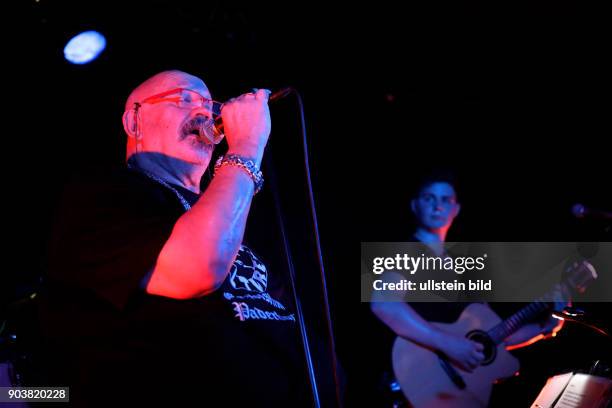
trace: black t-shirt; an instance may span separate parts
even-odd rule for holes
[[[311,402],[298,329],[292,303],[278,274],[267,270],[263,261],[248,247],[242,246],[229,274],[221,287],[211,294],[196,299],[180,300],[145,294],[141,281],[153,266],[175,223],[185,211],[175,192],[138,172],[124,169],[110,174],[88,175],[87,182],[76,182],[67,187],[60,206],[50,252],[48,283],[41,309],[43,328],[48,344],[48,369],[51,382],[71,385],[71,400],[82,404],[103,406],[120,400],[147,403],[170,401],[175,405],[217,406],[220,401],[225,406],[310,406]],[[199,196],[178,186],[172,186],[193,205]]]
[[[457,294],[450,294],[442,292],[431,292],[441,300],[438,302],[409,302],[409,304],[420,316],[429,321],[434,322],[451,323],[456,321],[459,317],[461,313],[469,303],[457,301],[461,298],[461,293]],[[425,272],[438,282],[444,280],[449,281],[453,278],[461,280],[462,275],[454,275],[454,272],[436,270]],[[435,257],[436,255],[429,246],[425,244],[421,244],[420,249],[416,254],[422,254],[427,257]],[[411,240],[416,243],[420,242],[414,235]],[[447,252],[445,256],[453,257],[453,253]]]

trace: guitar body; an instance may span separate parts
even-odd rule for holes
[[[487,407],[494,381],[514,376],[519,368],[519,361],[507,351],[503,344],[485,344],[485,361],[471,373],[464,371],[453,365],[452,366],[465,382],[466,387],[462,389],[454,383],[441,364],[440,357],[432,350],[398,337],[393,345],[392,356],[394,373],[405,396],[415,408],[440,408],[444,407],[463,408]],[[454,324],[432,323],[445,331],[476,339],[483,333],[497,325],[502,320],[486,304],[469,304]]]

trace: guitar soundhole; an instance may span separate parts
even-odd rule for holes
[[[484,347],[483,353],[485,357],[481,365],[485,366],[491,364],[495,360],[497,351],[497,347],[495,343],[490,338],[487,333],[481,330],[474,330],[467,333],[466,337],[471,340],[482,344]]]

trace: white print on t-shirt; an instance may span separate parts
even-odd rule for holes
[[[228,292],[224,292],[224,297],[229,300],[235,299],[244,300],[248,299],[251,300],[263,300],[274,306],[279,309],[284,310],[287,308],[278,301],[273,298],[267,293],[254,294],[236,295]]]
[[[286,320],[295,321],[294,314],[290,314],[286,316],[279,315],[276,311],[271,312],[262,310],[258,308],[254,307],[249,307],[249,305],[244,302],[231,302],[234,306],[234,310],[236,313],[235,317],[237,317],[240,321],[251,320]]]
[[[239,252],[230,271],[230,278],[229,282],[234,289],[243,289],[252,292],[265,292],[267,287],[267,271],[265,266],[248,247],[241,245]]]

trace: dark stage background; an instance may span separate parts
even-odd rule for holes
[[[577,201],[596,208],[611,209],[609,134],[609,47],[604,36],[603,11],[579,2],[543,2],[510,7],[471,3],[415,8],[377,4],[359,10],[301,3],[272,6],[258,3],[166,1],[111,3],[99,1],[63,2],[41,0],[21,3],[6,55],[13,58],[7,85],[18,100],[6,153],[7,170],[5,235],[9,241],[2,300],[6,305],[27,295],[44,274],[44,253],[57,195],[69,174],[123,161],[124,139],[121,122],[124,101],[132,88],[159,70],[178,68],[202,77],[218,101],[261,87],[295,86],[303,95],[311,152],[311,166],[338,354],[346,381],[347,405],[378,406],[374,399],[378,362],[387,355],[378,346],[380,326],[358,300],[358,241],[388,241],[409,239],[408,195],[418,177],[436,167],[450,168],[459,176],[462,211],[448,240],[549,241],[610,240],[610,225],[573,219],[569,209]],[[268,155],[273,157],[267,172],[276,171],[283,208],[298,269],[298,283],[315,338],[326,338],[307,202],[295,101],[289,97],[272,107],[273,128]],[[503,386],[518,406],[528,405],[549,375],[573,368],[586,368],[594,359],[603,358],[612,364],[610,343],[582,328],[567,325],[557,338],[520,351],[522,375]],[[284,270],[278,249],[278,233],[270,187],[256,199],[246,237],[273,267]],[[88,28],[104,32],[109,44],[99,59],[82,67],[64,61],[62,50],[68,38]],[[604,327],[612,328],[608,304],[582,306]],[[316,365],[328,373],[327,350],[321,341]],[[330,374],[322,374],[321,382],[329,382]]]
[[[580,203],[597,208],[612,209],[608,114],[610,87],[610,65],[605,55],[605,39],[601,17],[605,10],[576,2],[538,2],[509,6],[473,2],[404,11],[380,9],[370,16],[376,33],[366,48],[372,58],[363,80],[369,96],[364,98],[372,125],[365,134],[375,147],[360,182],[363,188],[359,230],[361,241],[409,241],[412,224],[408,201],[417,180],[437,167],[450,170],[458,176],[461,212],[448,236],[448,241],[611,241],[610,222],[578,220],[571,215],[572,204]],[[567,324],[554,340],[540,342],[515,352],[521,361],[521,375],[495,388],[491,406],[529,406],[549,376],[573,369],[588,368],[593,361],[601,358],[610,364],[612,343],[582,327]],[[362,309],[360,336],[363,358],[348,359],[348,372],[362,372],[360,389],[372,391],[360,401],[373,397],[377,369],[389,351],[376,349],[384,343],[381,337],[382,325],[373,318],[366,304]],[[588,319],[610,329],[610,304],[577,304],[587,312]],[[497,305],[497,309],[507,309],[509,305]]]

